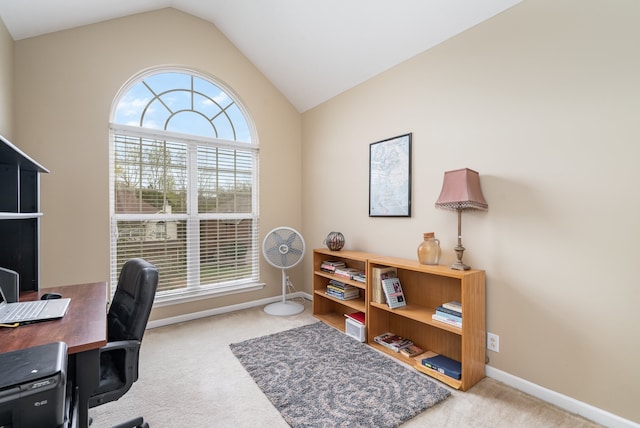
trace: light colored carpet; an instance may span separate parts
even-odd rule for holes
[[[289,427],[278,411],[265,396],[230,350],[229,344],[317,322],[311,314],[311,303],[306,301],[304,313],[288,317],[276,317],[265,314],[261,307],[215,316],[147,331],[142,346],[140,366],[140,378],[121,400],[91,409],[90,414],[94,420],[92,428],[106,428],[140,415],[154,428],[203,427]],[[403,428],[432,426],[439,427],[535,428],[540,427],[594,428],[599,426],[573,414],[568,413],[489,378],[485,379],[466,392],[451,390],[452,396],[403,424]]]

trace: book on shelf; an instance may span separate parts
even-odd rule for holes
[[[405,298],[399,278],[386,278],[382,280],[382,284],[387,303],[390,308],[393,309],[401,307],[406,306]]]
[[[388,278],[397,277],[397,269],[394,267],[381,268],[379,267],[374,267],[372,270],[371,287],[372,285],[372,294],[371,298],[373,302],[379,303],[383,304],[386,303],[386,298],[382,286],[382,280]]]
[[[379,344],[387,348],[397,352],[409,346],[413,345],[412,341],[406,338],[402,337],[390,332],[388,332],[381,335],[374,337],[374,341]]]
[[[352,279],[359,282],[364,283],[366,283],[366,273],[361,271],[353,276]]]
[[[432,314],[432,316],[433,320],[448,324],[459,328],[462,328],[462,322],[460,321],[455,320],[450,317],[446,317],[437,313]]]
[[[353,277],[357,274],[361,273],[362,271],[356,268],[344,267],[339,267],[335,270],[334,274],[339,277],[349,279],[353,279]]]
[[[424,353],[423,349],[414,344],[411,345],[400,350],[400,353],[407,357],[411,358]]]
[[[340,292],[355,293],[359,293],[359,288],[352,286],[342,286],[331,283],[327,285],[327,287],[333,290]]]
[[[461,378],[461,364],[460,362],[447,357],[443,355],[435,355],[435,356],[424,358],[422,360],[422,365],[426,367],[430,368],[440,373],[455,379],[460,380]]]
[[[352,313],[348,314],[344,314],[345,316],[346,317],[351,319],[363,325],[365,325],[365,313],[361,311],[359,311]]]
[[[320,270],[324,272],[331,273],[335,273],[336,268],[342,267],[346,266],[345,262],[341,261],[331,260],[325,260],[321,262]]]
[[[329,282],[329,284],[342,289],[358,289],[358,287],[351,285],[335,279],[331,279]]]
[[[326,290],[326,294],[333,297],[337,298],[341,300],[350,300],[359,298],[359,290],[357,289],[345,291],[346,290],[341,290],[330,285],[328,285]]]
[[[460,302],[455,301],[452,301],[442,304],[443,307],[449,309],[456,311],[462,314],[462,306]]]
[[[436,308],[436,312],[438,312],[456,317],[461,319],[462,317],[462,312],[461,312],[447,308],[441,305]]]

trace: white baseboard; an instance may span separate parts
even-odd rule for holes
[[[548,389],[500,370],[487,365],[485,372],[487,376],[558,407],[610,428],[640,428],[639,424],[580,401]],[[168,325],[189,321],[201,318],[269,304],[281,300],[282,296],[277,296],[258,300],[179,316],[150,321],[146,328],[156,328]],[[309,293],[297,292],[287,296],[287,298],[303,297],[311,302],[312,297]]]
[[[546,388],[487,365],[485,369],[486,376],[490,377],[525,393],[540,399],[567,411],[581,416],[592,421],[610,428],[640,428],[639,424],[580,401]]]
[[[262,306],[282,300],[282,296],[277,296],[223,307],[172,317],[149,321],[147,325],[147,329],[151,329],[193,320],[210,316],[222,314],[250,308],[258,306]],[[287,299],[303,297],[311,302],[312,297],[309,294],[302,292],[298,292],[287,295]]]

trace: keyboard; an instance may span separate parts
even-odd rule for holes
[[[32,302],[21,302],[21,304],[12,306],[4,313],[0,315],[0,322],[10,322],[16,319],[27,319],[32,318],[39,314],[42,309],[46,304],[46,301],[34,301]]]

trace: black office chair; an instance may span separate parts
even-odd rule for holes
[[[158,280],[158,272],[155,266],[142,259],[130,259],[123,265],[119,278],[116,291],[110,306],[107,317],[108,337],[108,343],[100,351],[100,359],[101,371],[99,387],[95,390],[89,400],[89,408],[120,399],[138,378],[139,351],[156,292]],[[140,417],[117,427],[149,427]]]

